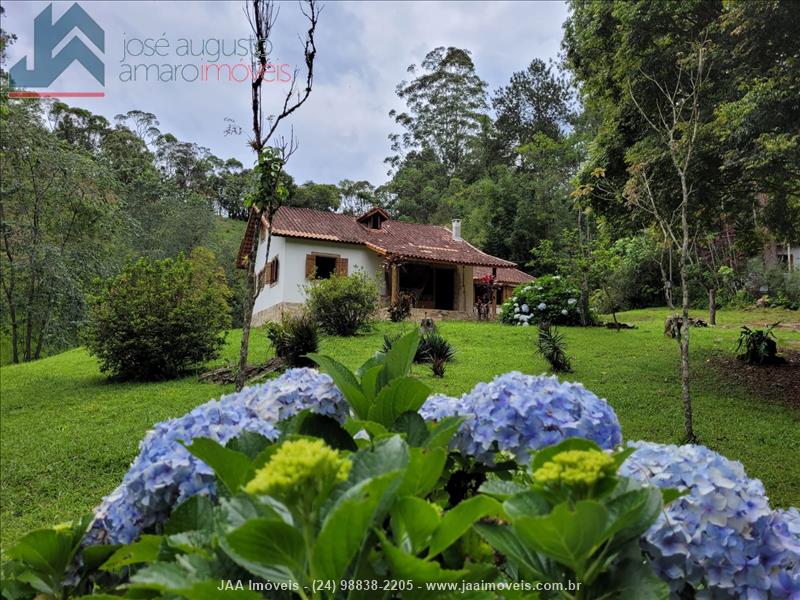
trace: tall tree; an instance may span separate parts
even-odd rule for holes
[[[506,156],[514,160],[517,156],[516,149],[530,142],[536,134],[543,134],[555,140],[560,139],[572,117],[571,103],[573,92],[565,76],[553,71],[553,67],[540,59],[533,59],[526,70],[513,73],[507,86],[499,88],[492,96],[492,105],[497,115],[494,125]]]
[[[565,29],[566,57],[579,83],[584,104],[595,116],[598,126],[576,195],[589,201],[611,223],[626,223],[628,232],[654,223],[678,249],[684,326],[680,342],[682,391],[685,437],[694,440],[689,372],[689,279],[693,241],[723,228],[726,214],[737,213],[736,198],[725,194],[726,184],[710,125],[721,88],[719,75],[709,76],[709,37],[722,11],[722,3],[695,1],[665,4],[638,1],[601,3],[573,0],[570,18]]]
[[[51,340],[54,346],[62,347],[77,336],[85,290],[93,276],[104,274],[103,268],[109,264],[109,240],[114,235],[117,204],[110,173],[92,154],[72,146],[43,127],[40,107],[30,102],[16,102],[6,105],[4,118],[0,120],[0,153],[3,157],[0,190],[0,280],[11,333],[12,362],[35,360],[40,357],[46,341]]]
[[[480,118],[487,108],[486,93],[486,84],[477,74],[469,50],[452,47],[437,47],[428,53],[419,67],[413,64],[408,67],[408,71],[414,78],[410,81],[402,81],[397,87],[397,95],[407,103],[408,110],[403,112],[391,111],[390,116],[406,131],[389,135],[395,156],[387,158],[387,162],[394,168],[400,167],[404,151],[430,149],[444,166],[447,174],[451,176],[458,173],[467,153],[469,141],[480,129]]]
[[[290,85],[279,112],[273,115],[265,122],[263,112],[262,88],[268,65],[267,47],[277,18],[274,3],[270,0],[249,0],[245,5],[255,44],[251,64],[254,75],[251,87],[252,136],[251,145],[258,157],[255,169],[256,189],[252,197],[250,218],[255,218],[257,230],[261,228],[261,217],[267,218],[266,255],[268,259],[271,244],[273,219],[276,212],[288,195],[287,179],[283,169],[286,161],[297,146],[292,137],[286,143],[283,138],[276,138],[276,132],[281,123],[304,104],[312,91],[316,53],[315,36],[319,13],[319,7],[314,0],[307,0],[301,9],[308,22],[308,28],[303,46],[305,66],[305,80],[302,89],[297,89],[299,69],[295,69]],[[236,380],[236,389],[240,390],[244,386],[253,308],[256,290],[256,278],[255,265],[260,235],[255,233],[247,262],[248,277],[246,295],[243,304],[244,309],[242,335]]]

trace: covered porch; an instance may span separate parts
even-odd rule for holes
[[[456,264],[436,261],[397,260],[388,262],[385,277],[388,304],[395,304],[404,296],[410,300],[412,308],[412,318],[419,319],[429,316],[439,320],[476,318],[475,303],[475,287],[473,283],[473,265]]]

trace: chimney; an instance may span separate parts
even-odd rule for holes
[[[452,234],[454,240],[462,240],[461,233],[461,219],[452,219]]]

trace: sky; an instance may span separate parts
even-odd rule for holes
[[[494,89],[507,83],[512,72],[524,69],[532,58],[556,59],[568,8],[560,2],[343,2],[324,2],[318,26],[314,86],[309,100],[287,120],[283,133],[288,134],[290,124],[299,146],[286,168],[298,182],[310,180],[322,183],[365,179],[377,185],[387,180],[384,158],[390,154],[388,135],[398,129],[387,113],[405,108],[394,92],[398,83],[408,77],[407,67],[421,62],[427,52],[440,45],[470,49],[478,74]],[[104,62],[104,86],[99,83],[80,62],[74,62],[45,90],[50,91],[104,92],[104,97],[65,100],[111,119],[134,108],[156,114],[162,131],[206,147],[223,159],[234,157],[249,167],[255,158],[247,144],[250,124],[249,58],[239,56],[250,34],[243,1],[84,1],[78,3],[105,32],[103,52],[78,28],[73,28],[53,50],[54,57],[76,36]],[[300,78],[304,78],[301,40],[307,27],[297,2],[281,2],[269,54],[278,71],[264,87],[268,108],[283,100],[296,65],[301,66]],[[17,35],[17,42],[9,48],[6,69],[25,58],[26,69],[34,69],[34,20],[50,2],[4,1],[3,29]],[[54,23],[73,5],[72,1],[51,3]]]

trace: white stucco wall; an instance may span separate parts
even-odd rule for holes
[[[352,274],[357,270],[362,270],[371,275],[382,274],[382,260],[376,253],[361,245],[334,243],[312,240],[274,236],[271,243],[269,261],[277,255],[279,263],[278,281],[274,284],[265,286],[257,297],[254,306],[254,315],[280,303],[302,304],[305,300],[303,289],[306,282],[305,275],[305,265],[306,255],[310,253],[337,255],[348,259],[348,273]],[[266,243],[259,244],[256,262],[256,272],[260,271],[266,263]],[[379,284],[383,287],[382,277]]]

